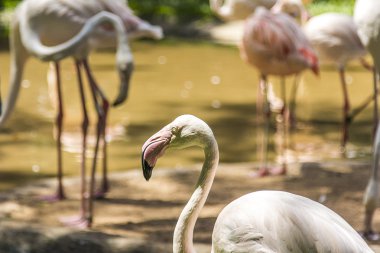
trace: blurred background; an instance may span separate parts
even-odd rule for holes
[[[224,23],[210,11],[209,0],[129,0],[129,5],[138,16],[164,28],[165,39],[161,41],[140,40],[131,42],[136,68],[128,101],[119,107],[111,109],[107,133],[109,143],[109,168],[114,171],[139,168],[141,147],[146,138],[180,114],[193,114],[204,119],[213,129],[220,144],[221,163],[253,163],[257,162],[256,147],[255,105],[259,76],[256,70],[241,60],[237,45],[226,45],[212,38],[210,31]],[[367,108],[350,127],[350,140],[343,155],[340,145],[342,114],[342,93],[336,66],[322,66],[322,74],[317,78],[308,70],[302,76],[297,101],[297,128],[290,136],[290,148],[287,153],[287,161],[294,164],[306,161],[353,159],[369,161],[371,149],[371,128],[372,106]],[[31,58],[26,65],[26,70],[17,106],[5,128],[0,131],[1,157],[0,170],[4,179],[0,183],[0,189],[8,189],[23,182],[44,177],[53,177],[56,172],[56,155],[53,125],[55,109],[50,100],[46,80],[47,63]],[[65,109],[64,144],[64,174],[78,175],[80,156],[80,123],[82,118],[73,62],[69,59],[62,61]],[[90,59],[96,77],[110,100],[116,96],[117,78],[114,52],[105,50],[91,54]],[[0,70],[2,97],[6,99],[9,77],[8,24],[13,9],[19,1],[13,0],[4,0],[0,2],[1,14],[1,33]],[[348,67],[347,78],[352,106],[357,107],[372,91],[372,78],[370,73],[354,62]],[[354,0],[315,0],[305,6],[312,16],[328,11],[352,14]],[[160,166],[176,167],[201,162],[203,157],[199,150],[185,150],[179,155],[170,153],[160,161]],[[276,144],[278,127],[272,121],[269,160],[279,163],[278,148]],[[269,77],[275,93],[279,95],[280,83],[277,77]],[[289,77],[287,82],[289,91],[294,77]],[[89,154],[90,160],[92,152],[90,143]],[[95,124],[94,114],[90,123]]]

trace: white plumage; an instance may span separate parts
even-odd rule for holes
[[[325,13],[311,18],[305,25],[304,28],[305,33],[311,43],[316,50],[319,58],[321,62],[335,63],[338,67],[343,66],[350,60],[359,59],[365,56],[367,52],[360,40],[357,33],[357,28],[351,16],[339,13]]]
[[[301,196],[281,191],[258,191],[243,196],[228,204],[220,213],[215,224],[212,236],[212,253],[360,253],[366,253],[373,252],[355,230],[340,216],[321,204]],[[158,158],[163,155],[166,148],[183,148],[193,146],[198,146],[204,149],[205,155],[205,160],[193,194],[181,213],[174,231],[173,242],[173,253],[195,253],[193,242],[193,234],[194,226],[211,188],[218,164],[219,156],[218,146],[211,130],[205,122],[191,115],[182,115],[166,126],[147,140],[143,145],[142,162],[144,177],[149,180]]]
[[[325,13],[314,17],[313,17],[305,24],[304,29],[306,35],[318,55],[319,60],[324,63],[334,64],[339,71],[343,95],[343,112],[342,129],[341,146],[345,147],[349,137],[349,125],[350,123],[356,115],[352,114],[350,116],[351,107],[345,75],[345,69],[348,62],[352,60],[360,60],[364,67],[371,70],[371,67],[365,62],[364,58],[367,52],[358,35],[358,29],[352,17],[345,14],[337,13]],[[371,102],[374,95],[372,93],[367,100],[368,101],[364,108]]]

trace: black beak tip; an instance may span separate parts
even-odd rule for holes
[[[145,181],[149,181],[149,179],[150,179],[152,175],[153,167],[148,164],[148,162],[143,159],[142,160],[142,166],[144,178],[147,180]]]
[[[113,102],[112,106],[115,107],[123,103],[124,102],[119,99],[117,99]]]

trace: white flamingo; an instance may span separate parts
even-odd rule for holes
[[[327,253],[358,252],[365,253],[373,252],[360,236],[344,219],[334,212],[321,204],[301,196],[281,191],[257,191],[243,196],[228,204],[220,213],[215,224],[212,236],[212,247],[211,252],[216,253],[236,252],[247,253],[263,252],[300,253],[310,252]],[[145,142],[142,148],[142,165],[144,177],[149,180],[158,158],[163,155],[165,150],[169,148],[179,149],[194,146],[199,146],[204,150],[205,160],[198,180],[195,186],[195,190],[182,212],[175,227],[173,238],[173,253],[195,253],[193,242],[193,233],[195,224],[211,188],[218,165],[219,157],[218,146],[212,131],[205,122],[191,115],[182,115],[156,133]]]
[[[310,15],[305,7],[304,3],[300,0],[277,0],[276,4],[271,8],[272,11],[276,13],[281,12],[286,13],[296,19],[302,25],[306,23],[310,16]]]
[[[269,9],[275,4],[277,0],[210,0],[210,8],[222,19],[226,21],[241,20],[246,18],[255,11],[256,7],[261,6],[265,7]]]
[[[357,0],[355,4],[354,13],[354,19],[357,25],[359,37],[371,55],[375,64],[374,87],[376,93],[377,91],[376,77],[380,74],[380,1],[374,0]],[[375,239],[376,240],[380,238],[378,234],[373,231],[372,226],[372,221],[374,213],[380,201],[379,183],[380,181],[378,172],[379,160],[379,154],[380,134],[377,127],[374,144],[374,155],[371,176],[365,193],[364,200],[365,208],[364,231],[363,235],[367,238],[371,240]],[[377,104],[376,102],[375,107],[377,116]]]
[[[0,119],[0,127],[5,123],[13,109],[16,101],[26,60],[30,56],[34,56],[43,61],[54,61],[57,81],[58,114],[56,119],[57,131],[58,167],[58,187],[54,199],[63,199],[65,196],[62,183],[62,169],[61,138],[63,118],[63,111],[59,63],[62,58],[73,57],[75,61],[82,103],[83,117],[82,128],[83,138],[82,163],[81,216],[77,224],[86,227],[91,226],[93,215],[93,206],[92,202],[94,189],[94,178],[100,139],[105,134],[106,120],[109,103],[97,84],[92,74],[87,60],[89,52],[95,47],[114,45],[117,38],[117,64],[120,80],[120,90],[114,105],[121,104],[128,96],[128,87],[133,68],[133,58],[128,43],[128,38],[136,36],[149,36],[157,38],[163,37],[161,29],[153,26],[133,15],[131,11],[123,1],[103,0],[67,0],[63,1],[49,0],[36,1],[32,0],[25,0],[17,6],[11,26],[10,46],[11,50],[11,76],[9,93],[3,113]],[[90,85],[92,95],[98,116],[95,151],[91,171],[88,202],[85,205],[85,155],[88,120],[81,71],[84,70]],[[103,185],[103,193],[108,190]],[[103,140],[103,146],[105,151],[105,140]]]
[[[352,17],[346,14],[334,13],[326,13],[310,18],[304,27],[305,34],[316,51],[321,62],[332,63],[337,66],[340,76],[340,80],[342,85],[343,95],[343,120],[342,131],[341,146],[345,148],[349,135],[349,130],[348,128],[354,117],[372,101],[372,100],[378,96],[372,95],[370,96],[359,110],[354,110],[350,116],[350,104],[346,81],[345,74],[345,67],[349,61],[356,60],[360,60],[363,66],[372,71],[372,67],[367,63],[365,62],[364,58],[367,52],[358,35],[357,28]],[[377,122],[376,117],[373,121]]]
[[[225,21],[244,20],[253,13],[258,6],[261,6],[270,9],[272,8],[274,12],[283,12],[288,14],[298,20],[302,23],[306,22],[309,15],[302,1],[300,0],[210,0],[210,7],[219,17]]]

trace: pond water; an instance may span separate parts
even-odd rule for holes
[[[205,120],[212,128],[219,143],[221,163],[253,162],[257,160],[256,149],[255,103],[258,79],[257,71],[241,61],[237,47],[221,46],[205,43],[194,43],[178,41],[151,42],[141,41],[132,44],[136,67],[133,77],[128,101],[119,107],[111,108],[107,132],[109,143],[109,168],[113,171],[121,171],[140,167],[140,158],[141,146],[146,139],[177,116],[183,114],[193,114]],[[56,174],[56,152],[53,134],[53,123],[55,112],[50,99],[46,79],[48,64],[31,58],[27,64],[21,91],[15,110],[5,127],[0,130],[0,191],[28,181]],[[329,159],[370,159],[371,143],[371,128],[372,106],[365,110],[350,127],[351,133],[345,157],[341,156],[340,149],[342,92],[338,74],[333,67],[322,68],[321,77],[315,77],[310,71],[303,74],[298,96],[297,116],[298,120],[297,129],[293,131],[290,140],[289,161],[296,162]],[[79,175],[80,149],[80,127],[82,115],[80,109],[78,88],[72,59],[63,60],[62,73],[65,117],[64,126],[64,170],[67,175]],[[116,97],[118,82],[114,66],[115,58],[113,52],[98,52],[92,54],[90,60],[95,76],[110,100]],[[359,105],[372,91],[371,74],[355,63],[348,70],[349,91],[353,107]],[[171,152],[159,161],[157,167],[177,167],[201,162],[203,158],[202,152],[196,148],[179,152]],[[0,73],[3,99],[6,100],[9,74],[9,52],[0,52]],[[96,121],[92,104],[87,90],[92,132]],[[276,93],[280,95],[279,80],[275,76],[270,78]],[[270,154],[269,159],[274,162],[277,157],[271,137]],[[290,91],[293,78],[287,80],[287,91]],[[272,120],[271,133],[276,131]],[[92,154],[90,146],[88,153]]]

